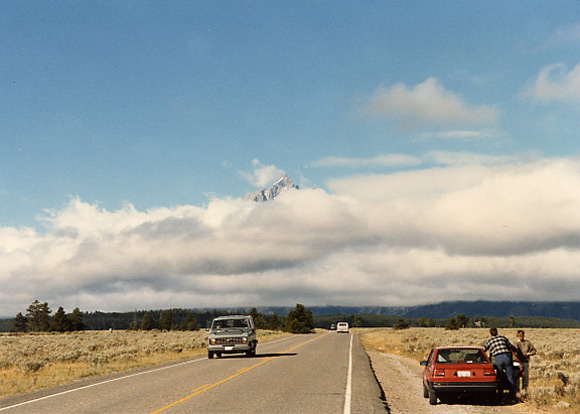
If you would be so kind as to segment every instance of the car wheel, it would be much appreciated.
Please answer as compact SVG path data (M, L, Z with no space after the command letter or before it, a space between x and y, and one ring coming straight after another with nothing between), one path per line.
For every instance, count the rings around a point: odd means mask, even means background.
M214 353L212 351L208 351L208 359L213 359Z
M425 398L429 398L429 390L427 386L426 386L424 382L423 385L423 397Z
M430 405L436 405L437 403L437 396L435 391L432 385L430 385L428 391L429 401Z

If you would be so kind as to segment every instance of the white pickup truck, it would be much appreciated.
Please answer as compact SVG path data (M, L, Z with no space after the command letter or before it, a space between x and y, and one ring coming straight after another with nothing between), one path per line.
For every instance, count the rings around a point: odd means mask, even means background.
M258 342L254 322L252 317L248 315L229 315L227 316L220 316L214 319L209 330L208 339L208 358L213 359L214 354L219 358L225 353L244 353L248 356L255 356L257 344Z

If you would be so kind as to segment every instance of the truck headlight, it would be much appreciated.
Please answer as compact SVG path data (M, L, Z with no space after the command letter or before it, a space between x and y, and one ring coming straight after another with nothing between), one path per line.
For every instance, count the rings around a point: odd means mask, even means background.
M244 337L246 336L242 337L242 344L247 344L248 342L248 337Z
M215 345L216 343L216 339L214 338L209 338L209 342L211 345Z

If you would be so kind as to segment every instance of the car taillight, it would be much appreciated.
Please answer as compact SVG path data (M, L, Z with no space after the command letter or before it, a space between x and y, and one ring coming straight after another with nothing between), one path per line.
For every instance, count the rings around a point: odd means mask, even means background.
M435 368L433 372L433 375L436 376L445 376L445 369Z
M491 369L485 369L483 373L484 376L495 376L496 374L495 370Z

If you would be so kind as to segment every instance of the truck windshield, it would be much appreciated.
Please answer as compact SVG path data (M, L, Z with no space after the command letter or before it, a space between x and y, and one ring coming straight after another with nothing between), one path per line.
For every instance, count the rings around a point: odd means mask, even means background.
M218 329L239 328L247 328L248 326L247 321L243 319L222 319L218 320L214 320L212 324L212 329Z

